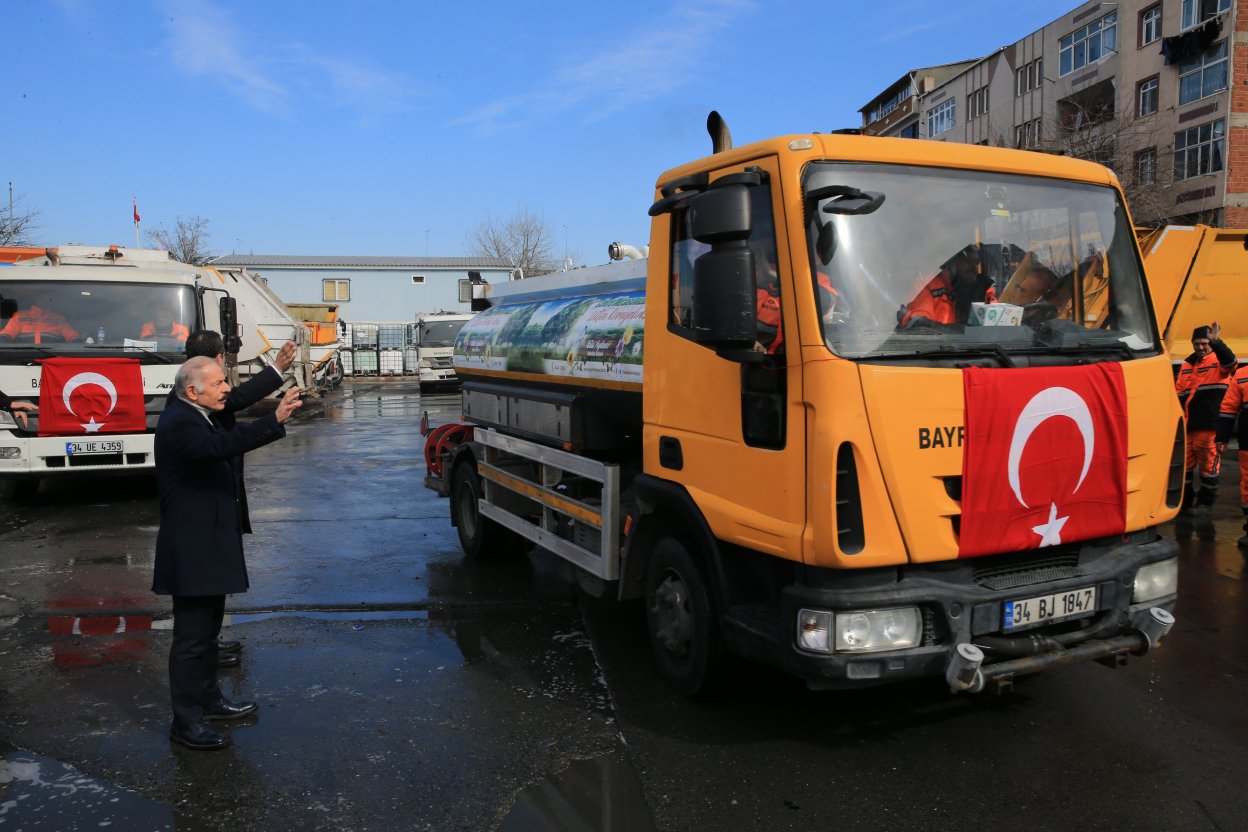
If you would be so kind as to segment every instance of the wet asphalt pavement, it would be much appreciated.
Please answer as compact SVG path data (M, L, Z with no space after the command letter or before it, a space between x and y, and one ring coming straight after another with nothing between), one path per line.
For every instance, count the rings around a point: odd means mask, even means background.
M491 829L515 830L894 829L943 830L967 824L1062 830L1241 830L1248 815L1248 714L1243 707L1248 615L1234 456L1229 455L1214 516L1170 528L1184 546L1178 624L1162 649L1116 670L1088 664L1023 679L1006 698L954 697L936 682L854 693L810 693L795 681L755 665L737 666L722 696L693 704L672 693L653 675L639 609L579 599L546 555L464 563L445 502L424 489L418 421L422 405L435 423L459 416L455 395L419 396L411 382L360 379L325 397L291 424L287 438L246 457L254 534L246 540L252 591L229 598L227 636L244 642L242 665L221 673L226 696L261 700L260 714L231 729L232 749L193 753L167 741L169 604L148 591L158 514L154 482L146 477L51 482L29 503L0 499L0 829L292 830Z

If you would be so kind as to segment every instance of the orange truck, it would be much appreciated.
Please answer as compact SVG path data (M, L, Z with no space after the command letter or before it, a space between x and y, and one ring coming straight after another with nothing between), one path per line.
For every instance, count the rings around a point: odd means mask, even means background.
M426 485L445 496L465 554L479 558L529 547L563 559L583 589L599 596L641 600L657 670L675 689L697 696L721 681L727 653L787 670L817 690L860 687L942 676L953 691L1003 691L1024 674L1091 660L1113 665L1156 647L1174 622L1178 546L1158 532L1181 505L1184 430L1127 209L1115 176L1102 166L1056 156L986 147L838 134L785 136L736 148L713 113L713 154L661 174L655 188L648 257L479 288L478 313L456 338L454 365L462 380L463 420L425 430ZM924 305L947 310L941 321L908 313ZM779 317L760 321L764 304Z
M1248 229L1216 228L1204 225L1172 226L1136 229L1154 308L1166 349L1174 363L1181 363L1192 351L1190 340L1193 329L1216 321L1222 326L1222 339L1241 360L1248 358L1248 306L1244 302L1244 277L1248 272Z

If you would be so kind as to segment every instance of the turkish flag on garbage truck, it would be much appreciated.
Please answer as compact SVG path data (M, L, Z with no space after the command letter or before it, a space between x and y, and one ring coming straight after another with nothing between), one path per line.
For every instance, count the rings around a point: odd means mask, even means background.
M1003 369L967 368L963 371L965 402L965 430L959 558L1052 546L1124 532L1126 519L1127 414L1125 384L1120 364L1100 363L1086 366Z
M62 436L143 432L146 428L146 414L140 361L133 359L111 358L52 358L39 361L42 367L38 419L38 436Z

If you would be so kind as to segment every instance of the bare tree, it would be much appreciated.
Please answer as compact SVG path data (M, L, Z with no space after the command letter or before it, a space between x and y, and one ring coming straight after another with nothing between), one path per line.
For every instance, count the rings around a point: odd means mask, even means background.
M514 267L522 268L524 276L529 277L553 272L559 266L559 260L554 251L554 235L544 216L530 210L527 205L523 205L509 218L500 221L487 214L486 219L468 231L465 237L465 248L471 255L506 258Z
M22 201L22 196L11 200L8 210L0 214L0 245L7 246L34 246L33 234L38 227L39 211L35 210L17 209L16 204Z
M169 252L179 261L190 265L199 266L206 264L216 257L207 247L207 242L210 236L207 230L208 220L198 216L187 218L178 216L173 233L163 228L147 232L148 241Z
M1046 125L1036 149L1100 163L1114 171L1118 177L1135 222L1147 225L1164 225L1175 217L1175 204L1167 182L1163 182L1159 156L1169 148L1165 140L1160 140L1152 120L1137 118L1131 101L1116 111L1112 94L1078 99L1074 96L1059 102L1056 121Z

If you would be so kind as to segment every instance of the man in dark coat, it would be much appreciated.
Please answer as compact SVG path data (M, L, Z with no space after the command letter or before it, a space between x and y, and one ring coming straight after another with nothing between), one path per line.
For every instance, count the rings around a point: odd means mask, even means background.
M173 596L174 624L169 666L173 718L170 739L197 750L227 746L228 738L206 726L206 721L238 719L257 709L255 702L231 702L223 697L216 680L217 660L216 634L220 630L226 595L246 591L248 584L242 544L237 477L229 460L285 436L284 424L300 404L297 387L288 391L274 411L226 432L217 420L231 389L219 364L209 357L188 358L174 379L176 397L161 415L154 440L161 519L157 540L153 592Z
M216 417L221 426L228 431L236 424L236 414L267 397L281 387L286 373L293 364L296 351L294 341L287 341L279 351L273 363L232 389L227 396L225 406ZM205 356L216 360L224 369L224 343L221 334L210 330L199 330L188 336L185 347L186 358ZM252 534L244 477L244 458L240 455L230 460L236 476L241 531L245 534ZM216 632L219 667L234 667L240 663L241 642L237 640L222 641ZM170 401L176 395L171 390Z

